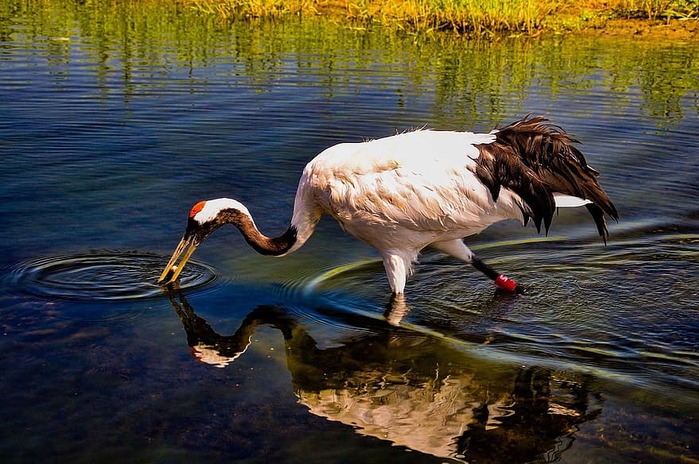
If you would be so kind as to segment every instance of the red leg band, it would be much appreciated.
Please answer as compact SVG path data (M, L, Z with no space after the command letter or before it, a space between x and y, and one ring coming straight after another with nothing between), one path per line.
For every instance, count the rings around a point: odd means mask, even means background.
M515 281L502 274L500 274L494 281L496 286L501 289L511 292L516 292L517 285Z

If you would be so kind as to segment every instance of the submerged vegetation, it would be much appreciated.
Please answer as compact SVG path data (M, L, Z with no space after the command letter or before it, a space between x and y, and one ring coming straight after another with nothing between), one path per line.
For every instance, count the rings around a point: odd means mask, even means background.
M534 34L550 30L556 31L605 27L608 22L618 20L651 21L691 21L695 27L699 14L699 0L460 0L215 0L179 0L203 12L214 14L226 19L275 18L297 16L325 16L338 21L349 22L356 27L378 24L416 32L443 31L453 31L461 34L482 35L497 33L521 33Z

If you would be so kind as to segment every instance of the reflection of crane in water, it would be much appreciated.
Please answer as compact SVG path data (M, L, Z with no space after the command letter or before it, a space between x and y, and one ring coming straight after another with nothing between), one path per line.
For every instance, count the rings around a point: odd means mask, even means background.
M175 281L196 248L213 232L224 224L234 224L254 249L263 254L281 256L297 250L309 239L323 213L332 216L345 230L378 250L382 257L391 290L397 295L403 294L406 281L421 250L429 246L472 265L505 290L519 293L523 290L512 280L483 263L463 242L462 238L478 233L496 222L512 219L527 223L531 218L539 231L543 225L547 232L556 208L585 206L591 214L603 239L608 235L605 217L617 218L617 211L597 180L598 173L590 167L568 133L539 117L526 118L487 134L421 130L361 143L344 143L328 148L307 164L300 179L290 226L282 235L272 238L263 235L257 228L247 208L236 200L224 198L196 203L190 211L186 231L159 280L162 284Z
M375 332L328 349L319 349L315 341L298 322L279 306L260 306L249 312L233 335L221 336L207 322L196 314L181 292L170 291L170 300L183 325L192 354L200 361L221 368L226 367L245 352L257 327L264 325L278 328L283 335L288 368L291 374L293 387L299 401L315 415L352 426L357 433L378 438L417 451L443 458L462 459L471 462L507 463L528 462L544 454L557 456L572 445L574 432L580 424L592 419L601 413L601 401L590 389L590 376L535 367L527 368L491 364L457 351L434 338L380 324L368 328Z

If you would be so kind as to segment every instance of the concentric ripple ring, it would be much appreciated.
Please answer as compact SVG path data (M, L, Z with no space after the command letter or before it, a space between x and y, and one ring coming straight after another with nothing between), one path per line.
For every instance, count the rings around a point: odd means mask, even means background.
M50 256L23 262L16 266L12 273L13 284L20 290L41 297L84 301L91 300L130 300L156 297L162 294L162 289L156 282L168 258L157 254L135 251L97 251L82 254ZM201 263L190 262L180 278L180 288L184 289L200 287L209 283L215 279L216 275L213 269Z

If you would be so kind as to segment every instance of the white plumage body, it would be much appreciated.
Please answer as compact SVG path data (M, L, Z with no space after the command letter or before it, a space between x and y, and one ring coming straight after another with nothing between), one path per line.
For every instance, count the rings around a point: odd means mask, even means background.
M493 200L488 190L473 172L479 152L475 145L492 143L496 137L492 134L421 130L359 143L344 143L330 147L308 163L302 174L297 192L292 223L297 229L298 241L289 252L299 248L310 235L322 213L330 215L349 233L378 250L384 259L392 291L402 293L406 279L420 251L429 245L470 263L472 253L459 239L480 232L493 223L508 219L523 220L520 197L504 188L497 201Z

